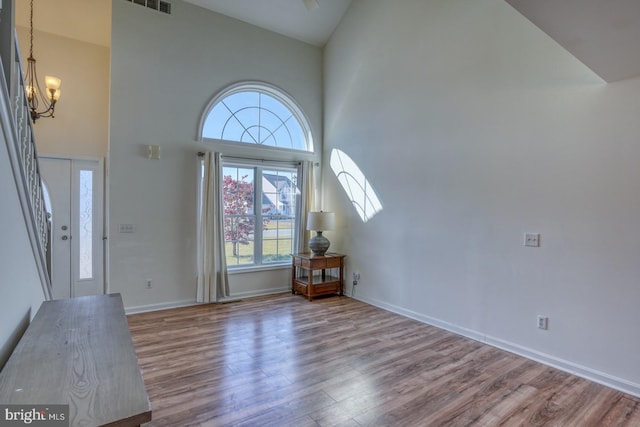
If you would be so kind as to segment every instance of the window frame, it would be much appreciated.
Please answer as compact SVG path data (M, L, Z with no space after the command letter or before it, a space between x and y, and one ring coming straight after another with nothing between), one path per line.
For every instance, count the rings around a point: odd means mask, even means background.
M294 161L315 159L315 147L312 129L306 115L294 99L285 91L273 85L257 81L246 81L231 85L220 92L212 98L205 108L199 122L197 140L213 145L217 151L236 156L254 158L258 155L262 158L272 160L289 160ZM259 92L275 98L291 111L306 135L307 150L269 146L258 144L205 137L203 133L206 121L213 108L222 100L231 95L246 91Z
M296 168L298 177L297 185L301 199L312 196L303 194L305 190L302 180L302 162L308 161L319 165L321 153L319 151L321 147L314 144L314 133L308 118L293 97L279 87L260 81L244 81L232 84L219 92L211 99L204 109L198 124L196 139L209 150L221 153L223 165L228 164L252 165L257 162L267 168L274 167ZM203 136L204 125L211 111L216 104L225 97L241 91L256 91L264 93L283 103L294 115L307 136L307 144L308 150L302 150L211 138ZM248 272L289 269L292 261L288 260L281 263L257 264L246 264L227 268L228 274L235 274ZM296 221L293 239L293 252L297 250L298 243L304 236L299 234L299 222L303 220L302 203L296 205ZM220 191L224 190L220 182Z
M262 182L264 178L263 173L265 170L270 171L279 171L294 172L298 178L301 172L300 162L267 162L262 160L258 160L245 158L231 158L223 156L222 163L222 170L227 167L236 168L253 169L254 178L253 193L253 214L245 214L237 216L252 216L254 220L253 247L253 263L249 264L227 264L228 271L232 272L255 270L280 269L284 267L290 267L291 263L290 259L274 262L264 263L263 254L263 245L264 241L263 236L264 218L266 215L262 211L263 188ZM299 204L300 203L296 203L294 223L292 229L292 245L291 252L295 252L295 248L300 237L297 234L301 214ZM299 180L297 180L296 187L299 193L302 191ZM224 212L222 216L226 219Z

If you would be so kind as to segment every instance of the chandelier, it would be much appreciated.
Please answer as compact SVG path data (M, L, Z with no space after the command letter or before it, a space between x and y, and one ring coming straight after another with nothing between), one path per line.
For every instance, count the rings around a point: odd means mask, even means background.
M30 1L30 48L26 73L25 74L25 88L31 116L33 122L42 117L49 117L54 118L55 106L60 96L60 85L61 81L59 78L51 76L45 76L45 81L46 91L42 91L37 77L36 64L36 60L33 55L33 0Z

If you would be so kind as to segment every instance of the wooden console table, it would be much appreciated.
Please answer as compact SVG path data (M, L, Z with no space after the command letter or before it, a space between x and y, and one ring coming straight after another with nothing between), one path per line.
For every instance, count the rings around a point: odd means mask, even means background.
M311 253L300 253L292 255L293 259L292 268L292 294L299 293L307 296L309 301L312 301L313 297L321 295L334 294L343 295L344 267L344 259L346 255L335 253L327 253L323 256L315 256Z
M137 426L151 420L151 408L131 338L120 294L111 294L50 301L44 302L0 373L0 403L5 404L58 405L69 404L69 426Z

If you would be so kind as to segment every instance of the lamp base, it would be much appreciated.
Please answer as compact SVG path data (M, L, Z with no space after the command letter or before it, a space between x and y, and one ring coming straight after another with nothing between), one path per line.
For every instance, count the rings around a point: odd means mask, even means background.
M322 235L322 231L317 231L316 236L312 237L309 242L309 247L315 256L324 256L330 245L330 241Z

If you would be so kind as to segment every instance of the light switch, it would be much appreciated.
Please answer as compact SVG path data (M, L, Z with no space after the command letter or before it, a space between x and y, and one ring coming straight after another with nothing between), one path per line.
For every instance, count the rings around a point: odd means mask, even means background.
M525 233L524 240L524 246L533 247L539 247L540 245L540 234L538 233Z
M134 225L132 224L119 224L118 227L119 233L134 233L135 229Z
M160 158L160 150L161 152L160 146L156 145L149 145L148 148L148 155L149 159L159 160Z

